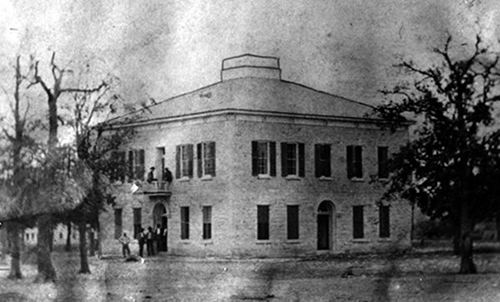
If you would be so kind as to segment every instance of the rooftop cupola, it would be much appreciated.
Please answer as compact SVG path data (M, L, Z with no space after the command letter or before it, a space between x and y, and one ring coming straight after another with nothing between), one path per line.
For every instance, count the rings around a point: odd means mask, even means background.
M261 56L250 54L245 54L237 56L223 59L221 73L221 81L239 78L252 77L274 79L281 79L281 71L279 62L279 58L268 56Z

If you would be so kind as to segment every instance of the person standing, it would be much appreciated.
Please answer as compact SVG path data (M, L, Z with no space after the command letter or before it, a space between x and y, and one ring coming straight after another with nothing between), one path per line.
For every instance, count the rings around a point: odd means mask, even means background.
M166 168L165 169L165 170L163 174L163 180L167 182L169 186L173 179L173 176L171 171L170 171L168 167Z
M143 253L144 245L146 242L146 237L145 232L143 227L142 229L141 227L140 232L138 235L139 252L139 256L142 257L143 257Z
M154 256L154 249L153 240L154 234L151 226L149 226L148 229L148 231L146 235L147 254L149 256Z
M122 236L119 239L119 241L122 245L122 249L123 257L125 258L129 257L131 253L129 248L130 238L128 237L126 232L124 232Z

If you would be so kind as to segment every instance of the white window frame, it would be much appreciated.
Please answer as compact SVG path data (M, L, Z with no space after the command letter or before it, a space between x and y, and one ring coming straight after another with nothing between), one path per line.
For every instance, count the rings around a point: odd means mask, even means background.
M208 164L210 157L208 157L208 147L210 143L214 143L210 141L208 142L202 142L201 145L201 155L202 165L201 163L202 170L202 174L201 172L202 177L207 177L209 178L214 176L213 173L207 173L206 171L207 169L206 164ZM214 151L213 156L213 161L215 165L216 156ZM215 172L215 168L213 169L214 171L212 172Z
M288 161L289 161L288 156L288 146L291 145L295 145L295 159L294 163L295 169L295 173L293 174L291 174L286 171L287 173L286 177L290 177L297 178L299 177L299 143L291 142L287 142L287 148L285 156L287 156L286 160L287 162L287 170L291 167L291 166Z
M261 144L265 144L265 159L261 161L265 161L265 173L259 173L262 171L259 171L258 175L258 177L270 177L271 173L270 172L271 163L270 152L271 152L270 148L271 142L269 141L257 141L257 166L258 170L260 170L260 162L261 164L260 155L260 148Z
M179 149L180 154L179 157L180 173L180 177L183 178L189 178L189 160L188 144L183 144L185 145L180 145L180 151Z

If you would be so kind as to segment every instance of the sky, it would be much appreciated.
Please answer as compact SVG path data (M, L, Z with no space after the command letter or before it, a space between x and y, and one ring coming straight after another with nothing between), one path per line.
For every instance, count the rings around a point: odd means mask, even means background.
M222 58L248 53L280 57L282 78L345 97L373 104L380 100L379 90L394 86L401 79L401 71L392 66L404 59L411 59L424 65L433 61L432 48L444 45L447 32L453 35L456 46L473 41L478 31L494 49L499 49L500 27L500 1L494 0L343 0L310 0L284 1L262 0L244 1L226 0L222 1L174 0L157 1L105 0L52 0L0 0L0 83L8 89L15 55L21 54L25 59L32 53L40 62L42 75L48 76L48 61L52 52L56 51L56 61L66 67L90 62L96 79L109 72L120 79L119 91L125 102L140 103L151 97L160 100L219 81Z

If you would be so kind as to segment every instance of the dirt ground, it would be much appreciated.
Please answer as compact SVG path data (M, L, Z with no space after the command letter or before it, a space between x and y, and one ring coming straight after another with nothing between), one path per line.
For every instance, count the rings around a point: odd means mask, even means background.
M448 252L427 251L423 253L415 252L402 255L366 255L305 259L242 259L236 260L204 259L164 256L146 259L145 263L135 262L125 262L120 258L91 259L92 275L77 275L79 257L74 253L57 252L52 255L58 274L58 282L54 284L33 284L36 271L34 265L23 265L24 281L7 280L8 268L0 265L0 301L500 301L500 254L489 252L477 254L475 260L480 273L476 275L457 275L459 259Z

